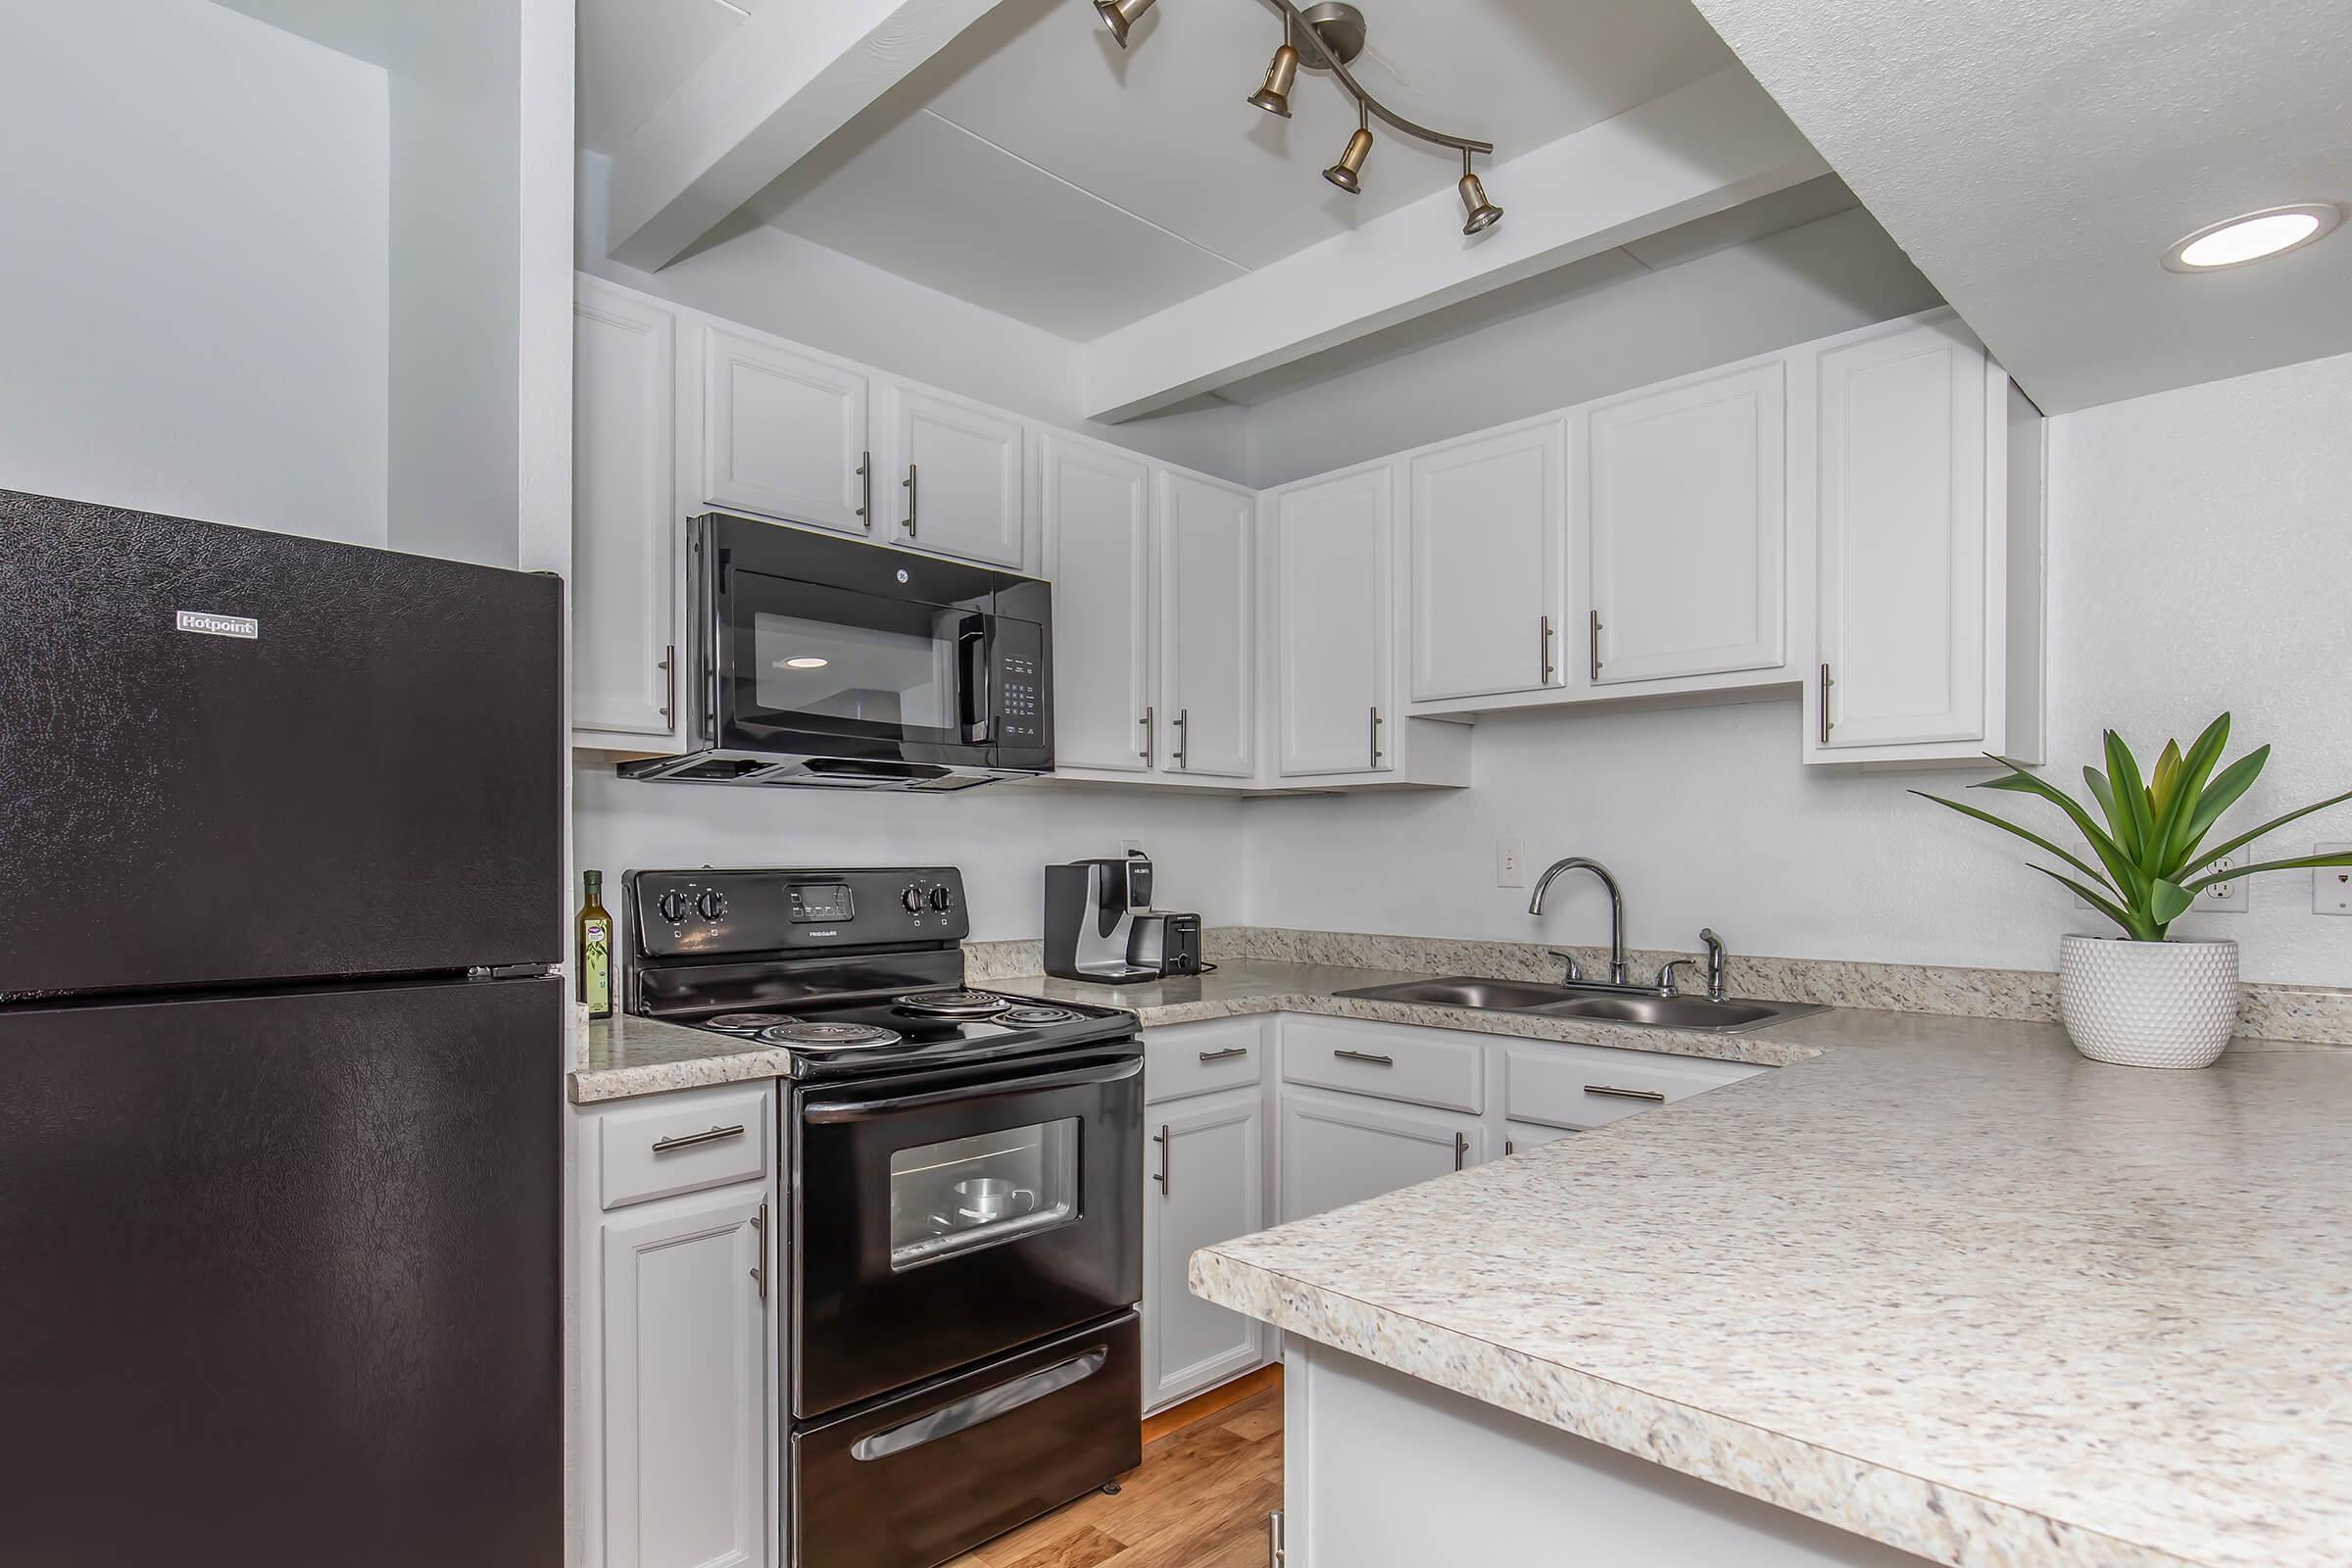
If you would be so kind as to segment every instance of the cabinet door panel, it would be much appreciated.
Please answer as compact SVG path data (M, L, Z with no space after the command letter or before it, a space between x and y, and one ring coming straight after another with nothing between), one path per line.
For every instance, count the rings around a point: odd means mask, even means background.
M1416 701L1535 690L1562 684L1564 513L1562 491L1563 432L1559 421L1418 455L1410 463L1411 697Z
M764 1183L647 1206L637 1219L603 1226L605 1561L612 1568L747 1568L765 1561L766 1389L765 1309L756 1274L766 1270Z
M1285 777L1385 771L1394 756L1393 586L1393 468L1384 466L1287 492L1275 500L1279 594L1280 771Z
M1830 667L1829 704L1817 739L1823 748L1977 740L1985 734L1985 604L1986 514L1983 350L1954 323L1910 326L1829 350L1819 361L1820 660Z
M674 661L677 563L675 427L676 315L652 302L582 279L575 299L574 329L572 625L573 724L582 730L656 737L673 736L674 694L668 664Z
M1595 407L1589 414L1589 459L1582 484L1582 509L1590 537L1593 612L1598 615L1596 685L1609 685L1784 666L1787 593L1784 368L1778 362L1705 377Z
M1442 1176L1485 1158L1485 1130L1477 1119L1340 1095L1284 1088L1281 1098L1281 1176L1278 1188L1284 1223Z
M1227 777L1252 777L1255 770L1255 499L1252 493L1163 470L1158 484L1158 517L1162 691L1157 753L1163 770Z
M1146 1187L1147 1272L1144 1313L1150 1345L1145 1406L1153 1408L1254 1368L1264 1357L1264 1336L1258 1321L1195 1298L1186 1285L1189 1258L1198 1250L1258 1231L1265 1225L1263 1174L1263 1102L1255 1089L1151 1112L1153 1184Z
M711 505L860 535L870 531L864 509L869 382L862 372L713 324L706 337L705 497Z
M1049 431L1043 438L1045 569L1054 586L1055 754L1058 766L1120 771L1149 771L1156 724L1151 721L1151 551L1149 468L1146 463Z
M887 492L897 540L910 547L1015 569L1024 564L1023 496L1024 425L1012 416L912 388L893 387L888 395L893 460L877 492Z

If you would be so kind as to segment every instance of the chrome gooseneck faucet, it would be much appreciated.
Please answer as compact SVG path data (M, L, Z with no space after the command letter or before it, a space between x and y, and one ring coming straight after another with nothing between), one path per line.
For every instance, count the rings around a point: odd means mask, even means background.
M1572 857L1556 860L1544 870L1535 887L1529 906L1530 915L1541 915L1547 888L1558 874L1572 870L1586 870L1597 877L1606 889L1611 903L1611 949L1609 984L1620 987L1629 984L1624 942L1624 913L1621 890L1612 873L1600 863L1588 858Z

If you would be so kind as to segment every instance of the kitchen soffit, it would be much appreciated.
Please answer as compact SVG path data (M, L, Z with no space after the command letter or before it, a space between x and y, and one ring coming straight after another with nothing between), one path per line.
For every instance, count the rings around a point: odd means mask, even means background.
M1009 0L747 205L762 220L923 284L1082 342L1445 188L1460 174L1458 157L1395 135L1379 137L1358 198L1334 190L1319 177L1354 124L1352 105L1325 77L1303 73L1287 122L1245 105L1282 32L1274 12L1244 0L1168 0L1137 26L1134 49L1119 51L1082 0ZM1504 158L1587 127L1723 68L1730 55L1685 0L1388 0L1370 9L1372 44L1353 69L1396 111L1494 140ZM597 70L583 24L583 82Z
M616 150L706 58L722 45L765 0L577 0L577 138L581 146L609 154Z

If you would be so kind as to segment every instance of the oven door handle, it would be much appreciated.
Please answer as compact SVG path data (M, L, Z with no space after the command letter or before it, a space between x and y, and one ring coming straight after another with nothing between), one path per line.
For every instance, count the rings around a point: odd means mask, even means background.
M958 635L959 677L962 687L962 704L968 716L964 721L962 739L965 744L986 744L992 742L994 726L993 638L984 619L979 628Z
M1114 1084L1140 1077L1145 1067L1141 1057L1112 1065L1012 1079L880 1100L807 1103L801 1117L808 1124L830 1125L876 1120L898 1113L1068 1088Z
M857 1460L870 1462L904 1452L973 1428L1095 1376L1107 1361L1107 1347L1097 1347L1069 1359L956 1401L927 1415L859 1440L850 1450Z

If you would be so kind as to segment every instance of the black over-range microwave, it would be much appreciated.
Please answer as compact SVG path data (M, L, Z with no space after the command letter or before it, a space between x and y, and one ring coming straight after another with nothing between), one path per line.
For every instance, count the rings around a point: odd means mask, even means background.
M678 678L690 749L686 755L622 763L628 777L710 783L945 792L1048 772L1053 767L1051 588L1041 580L851 539L713 513L689 522L687 642Z

